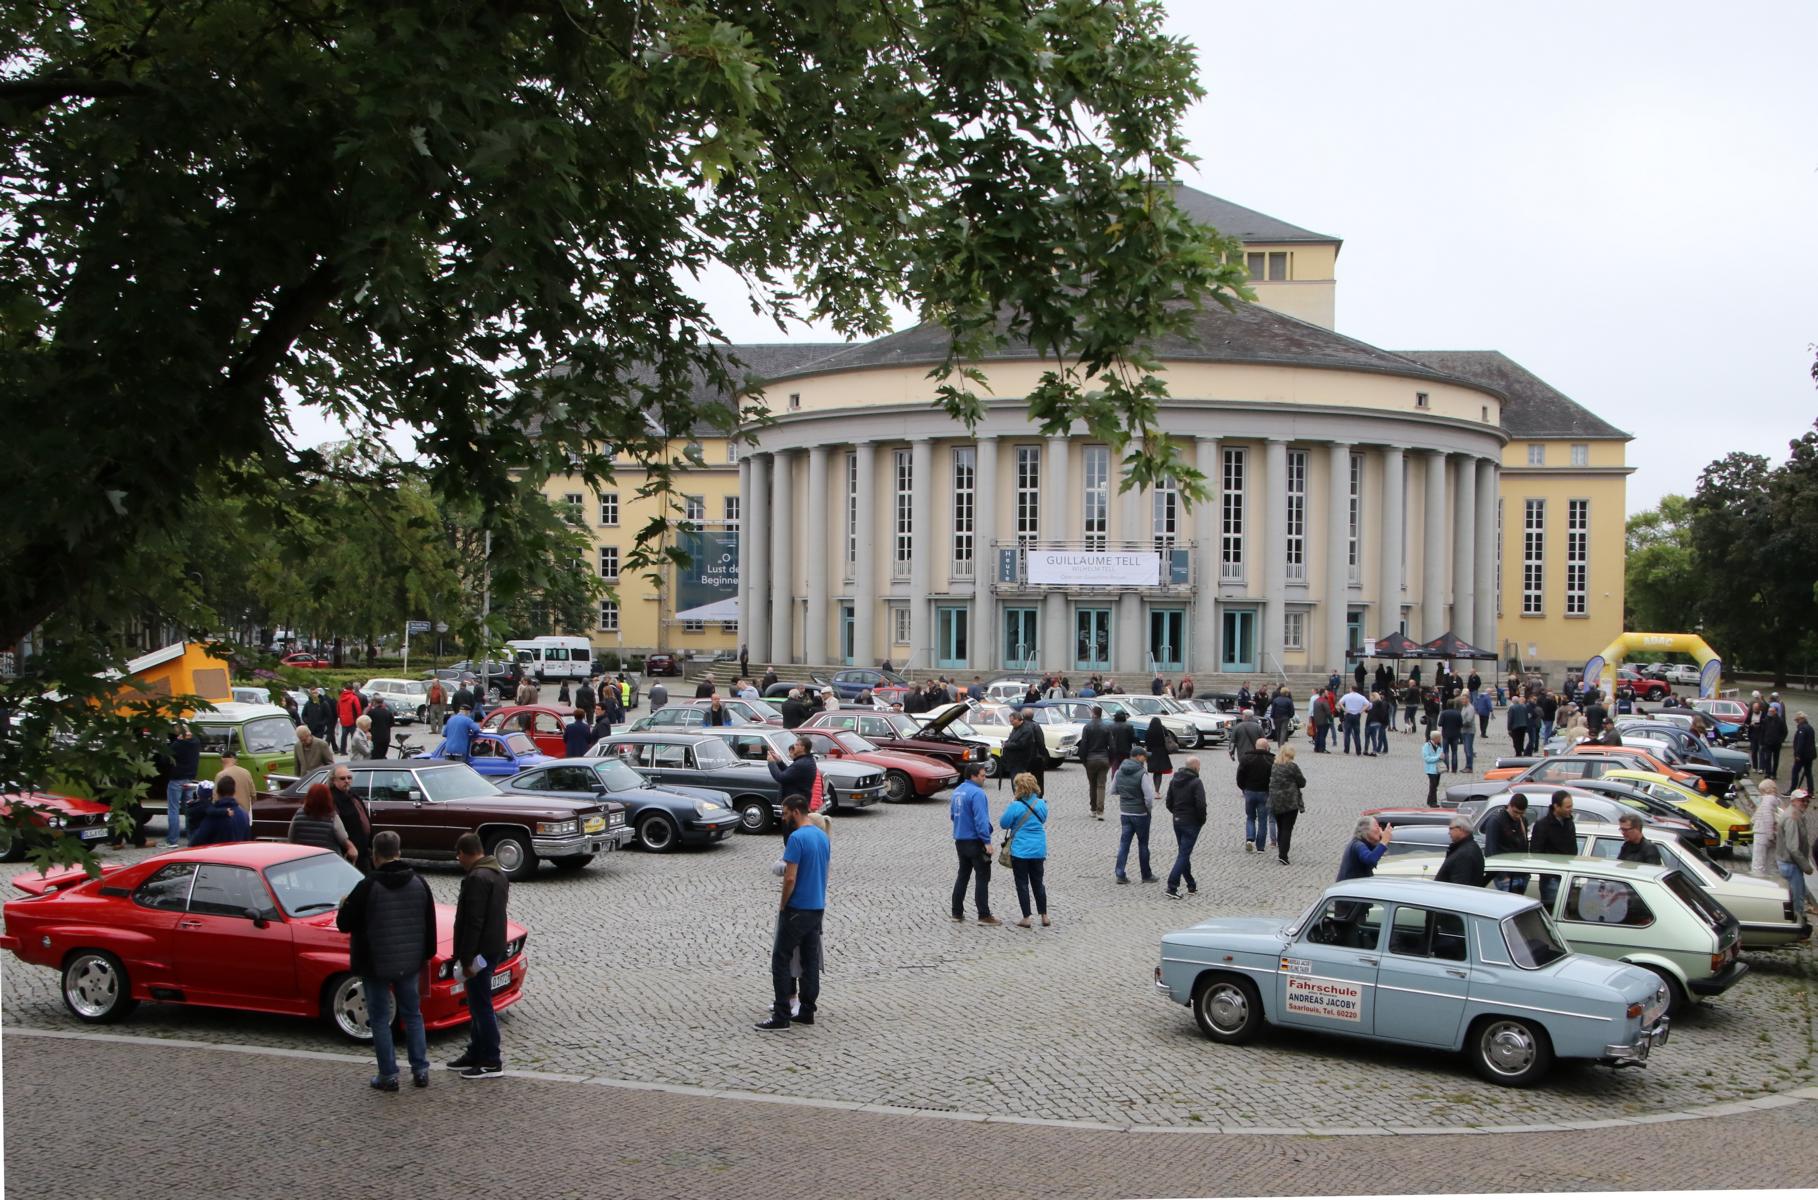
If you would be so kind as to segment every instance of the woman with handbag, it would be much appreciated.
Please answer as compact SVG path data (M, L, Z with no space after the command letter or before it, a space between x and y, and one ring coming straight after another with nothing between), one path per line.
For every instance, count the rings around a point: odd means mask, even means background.
M1014 798L998 822L1000 828L1010 831L1000 851L999 862L1012 870L1022 915L1016 926L1027 929L1032 927L1031 892L1034 900L1034 911L1040 915L1042 926L1049 926L1044 874L1047 851L1045 824L1048 814L1048 806L1039 794L1035 776L1027 771L1016 775L1012 782Z
M1279 863L1284 866L1290 865L1290 852L1293 829L1298 816L1305 808L1302 793L1307 781L1304 774L1294 760L1295 756L1293 746L1284 746L1279 749L1271 768L1268 796L1268 807L1277 824L1277 844Z

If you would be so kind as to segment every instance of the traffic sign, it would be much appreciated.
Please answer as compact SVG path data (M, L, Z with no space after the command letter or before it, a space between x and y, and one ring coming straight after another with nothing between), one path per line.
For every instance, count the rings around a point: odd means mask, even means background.
M407 622L407 628L409 633L420 633L429 632L431 628L431 623L426 620L412 620Z

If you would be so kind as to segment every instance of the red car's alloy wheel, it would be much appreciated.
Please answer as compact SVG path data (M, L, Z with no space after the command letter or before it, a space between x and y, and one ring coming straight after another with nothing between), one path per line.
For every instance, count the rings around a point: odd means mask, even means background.
M130 986L123 966L115 956L102 951L82 951L72 957L66 965L63 974L63 992L66 1005L77 1018L88 1023L107 1023L121 1019L137 1004L130 998Z
M371 1041L372 1035L363 983L360 977L351 974L339 976L330 982L323 1013L342 1035L354 1041Z

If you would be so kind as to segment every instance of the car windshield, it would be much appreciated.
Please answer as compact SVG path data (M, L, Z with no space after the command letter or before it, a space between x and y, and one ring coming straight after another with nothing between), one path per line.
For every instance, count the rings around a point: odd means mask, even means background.
M499 789L465 763L416 771L418 781L427 799L437 802L445 802L477 796L500 795Z
M740 704L755 717L766 722L782 719L780 710L762 701L744 700Z
M852 732L841 732L833 735L835 742L845 751L849 753L869 753L878 751L879 747L862 736Z
M242 734L247 752L253 754L289 753L294 749L296 742L295 726L286 717L273 717L249 721L243 728Z
M1729 913L1705 891L1679 871L1673 871L1661 879L1664 885L1711 926L1719 929L1733 920Z
M915 720L907 714L897 713L880 714L898 736L908 738L915 738L920 731L919 726Z
M363 878L362 873L353 865L339 855L326 851L266 868L265 875L284 912L292 918L335 909Z
M612 758L602 760L594 765L596 774L609 792L617 793L647 787L648 783L640 773L620 759Z
M696 765L703 770L735 765L740 761L731 749L721 740L715 738L698 743L695 748Z
M1165 711L1160 699L1155 697L1139 697L1130 697L1126 702L1135 712L1151 715L1158 712Z
M1565 956L1569 951L1544 911L1538 905L1517 913L1501 922L1508 950L1516 965L1526 969L1539 969Z
M1188 706L1176 699L1164 696L1157 699L1162 711L1179 714L1191 711Z
M538 753L535 743L525 734L521 732L512 732L501 735L506 746L514 756L532 755Z

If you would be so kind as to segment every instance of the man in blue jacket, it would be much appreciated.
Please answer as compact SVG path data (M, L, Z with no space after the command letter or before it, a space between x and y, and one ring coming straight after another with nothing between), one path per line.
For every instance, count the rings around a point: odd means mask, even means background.
M1375 866L1386 853L1392 838L1392 827L1381 826L1375 818L1366 816L1359 821L1353 838L1345 850L1336 881L1372 877Z
M216 783L213 799L206 812L190 831L189 844L195 846L236 842L251 840L250 819L246 811L238 802L236 781L231 777L223 777Z
M471 714L471 702L458 704L457 712L447 722L444 728L445 741L444 757L451 760L467 761L470 756L473 737L479 732L479 727Z
M563 734L565 751L568 757L583 757L593 743L593 727L588 723L584 709L578 707L574 710L572 720L564 729Z
M954 921L964 921L963 903L968 879L973 878L978 922L983 925L1000 925L1000 921L991 914L988 899L991 842L993 826L989 811L988 798L982 786L986 768L982 762L967 763L964 769L964 782L954 789L950 802L952 833L958 859L958 873L953 887L951 916Z

